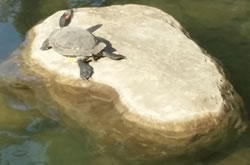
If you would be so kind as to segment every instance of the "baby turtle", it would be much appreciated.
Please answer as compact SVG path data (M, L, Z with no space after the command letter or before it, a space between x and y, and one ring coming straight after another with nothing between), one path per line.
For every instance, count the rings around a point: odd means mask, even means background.
M108 57L113 60L120 60L125 58L125 56L117 54L114 54L105 49L107 47L106 43L102 42L89 31L76 27L68 26L73 16L73 11L74 10L70 9L63 14L60 18L59 23L60 28L53 31L48 38L44 41L42 45L41 50L47 50L52 48L61 55L71 57L76 57L78 65L80 69L80 77L83 79L89 79L92 75L94 73L93 68L89 64L89 58L92 57L97 60L100 57Z

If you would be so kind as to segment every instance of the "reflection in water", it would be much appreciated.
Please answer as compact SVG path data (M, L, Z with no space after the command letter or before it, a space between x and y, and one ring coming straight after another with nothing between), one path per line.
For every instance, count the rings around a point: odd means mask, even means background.
M12 17L14 17L17 13L20 5L20 1L16 0L1 0L0 3L0 22L8 22L8 20Z
M32 105L31 107L30 105L23 102L23 101L16 98L12 99L8 99L8 101L7 101L10 108L20 111L27 111L32 109Z
M82 7L87 6L98 7L103 5L106 0L71 0L70 3L70 7Z
M14 49L16 49L21 42L21 40L18 33L16 31L13 25L9 22L10 23L0 23L0 62L9 56Z
M33 26L38 23L38 21L45 18L58 10L68 8L68 4L67 0L52 0L54 1L48 0L21 0L20 7L18 14L15 15L13 23L16 28L16 30L20 33L22 38L24 39L26 33L28 29L29 29Z
M27 136L20 136L11 132L5 131L0 131L0 137L6 136L11 138L18 139L23 139L24 140L30 138Z
M8 22L9 19L13 20L13 23L17 31L21 34L21 38L24 39L26 33L30 28L36 24L42 19L44 19L55 12L59 10L70 8L79 7L91 6L96 7L100 6L104 4L105 0L52 0L54 1L48 0L1 0L0 3L0 22Z
M47 151L50 144L48 143L44 145L38 143L33 141L25 141L21 144L13 145L11 145L1 150L0 152L2 156L2 160L1 158L0 163L2 165L47 165L48 163L48 151Z
M58 127L58 122L55 120L51 120L45 119L41 117L35 117L37 118L33 118L30 123L29 123L25 129L26 130L31 133L36 133L46 130L44 129L54 128Z

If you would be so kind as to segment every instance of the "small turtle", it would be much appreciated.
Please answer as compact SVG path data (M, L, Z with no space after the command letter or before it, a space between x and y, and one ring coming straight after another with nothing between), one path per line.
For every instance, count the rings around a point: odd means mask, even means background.
M82 29L78 27L68 26L73 16L73 11L74 10L70 9L63 14L60 18L59 23L60 28L53 31L48 38L44 41L42 45L41 50L47 50L52 48L61 55L71 57L76 57L78 65L80 69L80 77L83 79L89 79L92 75L94 73L93 68L89 64L89 59L91 56L95 60L101 57L108 57L113 60L120 60L125 58L125 56L117 54L114 54L106 49L107 45L98 38L93 35L90 31Z

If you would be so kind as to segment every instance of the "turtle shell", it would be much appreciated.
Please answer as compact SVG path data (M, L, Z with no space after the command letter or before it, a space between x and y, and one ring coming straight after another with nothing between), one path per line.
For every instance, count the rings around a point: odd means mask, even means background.
M62 55L69 56L91 56L91 52L95 47L97 44L97 42L94 36L88 31L77 27L72 27L69 26L56 30L51 34L49 38L49 42L53 48L56 52Z

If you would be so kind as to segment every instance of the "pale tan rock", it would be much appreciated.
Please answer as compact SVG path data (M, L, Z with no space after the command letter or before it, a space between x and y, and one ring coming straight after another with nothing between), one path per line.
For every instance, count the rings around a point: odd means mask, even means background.
M65 107L64 113L81 125L96 133L104 144L111 144L118 143L124 145L125 151L134 154L143 159L149 156L158 158L169 157L186 153L195 153L206 147L218 147L238 136L246 127L242 101L231 85L225 78L223 71L219 65L200 48L197 44L184 34L181 25L169 15L155 8L135 5L125 5L100 8L81 8L76 11L70 26L76 26L85 29L98 24L103 26L93 33L109 41L119 54L125 55L128 59L117 61L103 58L96 62L90 62L94 69L94 74L89 82L80 79L78 66L74 60L57 54L53 49L48 51L41 51L40 48L43 42L54 29L58 28L58 21L63 11L57 12L33 28L28 36L29 44L24 57L27 64L34 71L48 80L55 80L58 84L51 88L51 96ZM75 106L78 97L84 100L81 106ZM62 90L63 86L71 86L70 91ZM95 104L101 110L97 112L92 110Z

